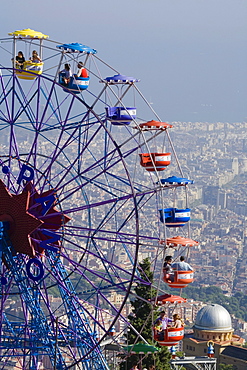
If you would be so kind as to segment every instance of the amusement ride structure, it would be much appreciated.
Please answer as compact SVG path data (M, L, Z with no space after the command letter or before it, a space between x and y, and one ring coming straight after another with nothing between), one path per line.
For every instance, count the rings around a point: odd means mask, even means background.
M194 181L184 177L169 134L172 125L162 122L138 88L139 79L124 75L99 58L96 50L79 43L64 44L52 41L43 33L27 29L10 33L0 41L1 53L0 68L0 220L1 292L0 369L83 369L108 370L108 366L101 349L105 339L114 331L114 325L118 322L127 328L129 324L123 311L134 283L142 282L138 269L138 255L144 248L157 251L155 260L162 262L169 251L176 249L177 256L198 243L190 239L187 225L190 218L190 210L187 205L187 186ZM193 281L193 271L176 271L174 282L165 281L169 286L181 288ZM163 345L172 346L183 338L183 328L176 335L168 332ZM185 192L185 208L176 207L176 198L179 191ZM174 237L167 234L185 225L185 236ZM173 172L170 176L163 176L169 164ZM117 292L118 302L114 303L110 296ZM18 62L19 50L26 59ZM79 67L85 71L84 75L75 72ZM37 58L29 58L35 49Z

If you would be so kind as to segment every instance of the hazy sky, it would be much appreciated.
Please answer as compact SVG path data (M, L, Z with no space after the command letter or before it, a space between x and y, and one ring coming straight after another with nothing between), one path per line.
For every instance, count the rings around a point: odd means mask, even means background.
M49 35L51 39L61 42L80 42L98 50L98 56L124 74L140 78L141 82L138 86L164 121L222 121L234 122L247 120L247 67L247 0L88 0L73 0L69 1L61 0L24 1L8 0L1 3L0 37L5 37L8 33L18 29L31 28Z

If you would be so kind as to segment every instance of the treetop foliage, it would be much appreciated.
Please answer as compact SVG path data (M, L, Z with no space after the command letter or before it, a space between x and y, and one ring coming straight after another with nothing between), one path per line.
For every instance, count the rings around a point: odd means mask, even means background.
M247 296L243 293L239 292L235 293L235 295L231 297L226 296L220 288L215 286L203 287L198 287L188 286L183 293L183 297L196 300L197 301L201 301L207 303L215 303L220 305L227 309L228 312L236 317L245 321L247 321Z
M138 282L134 289L137 296L134 300L131 301L132 311L128 318L131 324L141 336L139 338L134 330L130 329L126 337L128 345L144 341L141 339L143 338L150 344L160 348L159 352L154 354L145 356L141 355L130 355L120 366L121 370L129 370L135 362L140 362L142 357L142 368L151 366L149 365L155 364L155 370L169 370L170 368L169 364L170 354L166 346L160 347L157 342L154 342L152 334L153 322L159 316L158 309L149 301L156 296L157 291L153 288L151 284L148 285ZM139 264L140 266L139 272L143 280L152 283L153 281L153 273L151 270L151 265L148 258L143 260L143 262Z

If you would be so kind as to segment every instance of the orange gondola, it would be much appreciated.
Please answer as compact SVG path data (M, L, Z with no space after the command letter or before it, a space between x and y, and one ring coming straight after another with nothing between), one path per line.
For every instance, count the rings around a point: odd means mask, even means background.
M188 287L186 286L194 281L194 270L174 270L174 274L171 280L171 276L164 274L163 280L169 287L174 288L183 288ZM160 244L165 244L167 248L168 247L170 248L175 247L173 248L180 247L189 247L198 246L199 242L196 241L189 238L185 238L180 236L175 236L177 237L168 238L165 240L160 241Z
M180 236L175 236L177 237L167 238L166 240L162 240L161 239L160 244L164 245L164 244L168 247L176 247L180 246L187 247L191 247L198 246L199 244L199 242L191 239L189 238L182 237Z
M140 162L141 166L145 168L148 171L163 171L171 162L171 153L143 153L138 155L140 155Z
M162 152L156 152L156 143L152 142L149 148L150 152L144 153L139 154L140 158L140 163L142 167L151 172L157 171L161 171L165 170L167 166L171 163L171 152L165 152L165 150L163 147ZM142 123L135 127L141 131L157 131L155 138L161 133L171 127L173 126L165 122L161 122L153 120Z

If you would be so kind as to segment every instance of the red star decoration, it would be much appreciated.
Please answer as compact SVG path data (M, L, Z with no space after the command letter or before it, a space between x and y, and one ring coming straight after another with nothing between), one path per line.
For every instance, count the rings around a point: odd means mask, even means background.
M40 241L50 240L48 239L50 238L41 231L45 229L54 232L58 230L69 221L72 219L65 215L60 211L52 204L48 211L43 216L42 213L43 209L41 204L35 201L39 198L45 198L53 195L54 196L56 195L55 190L50 190L43 192L45 193L40 194L31 182L30 182L25 185L24 191L30 192L29 207L28 209L29 213L38 218L42 223L39 228L32 232L31 237L31 242L37 252L42 253L44 252L44 249L39 247ZM58 246L59 246L59 241L52 244Z
M8 233L11 243L14 248L15 252L23 253L31 257L35 257L35 251L33 246L30 240L30 234L44 223L42 220L37 218L28 212L29 203L30 197L30 191L25 191L18 195L12 195L7 189L2 181L0 179L0 221L9 221L9 228Z
M41 198L45 198L55 194L54 190L49 190L41 194L40 195L31 182L27 183L21 193L17 195L11 194L5 186L1 179L0 182L0 221L6 221L9 223L8 236L15 251L35 258L36 252L43 253L44 249L39 246L41 241L49 240L49 236L46 235L41 231L45 229L54 232L58 230L70 220L70 217L64 215L52 204L44 216L42 213L43 209L42 204L36 202L36 199ZM59 241L53 244L59 247Z

